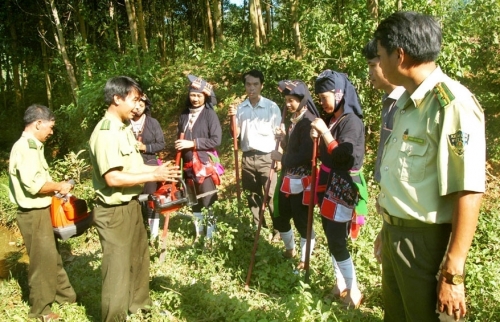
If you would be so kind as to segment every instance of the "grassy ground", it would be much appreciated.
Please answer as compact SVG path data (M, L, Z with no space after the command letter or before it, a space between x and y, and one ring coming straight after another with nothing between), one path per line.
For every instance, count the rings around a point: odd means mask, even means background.
M372 256L372 243L381 226L381 219L374 213L373 200L377 189L373 182L369 182L371 193L370 214L359 238L348 245L356 265L359 282L365 298L360 309L347 311L327 296L335 283L325 240L318 215L314 218L318 241L311 262L311 274L309 283L304 285L304 275L294 270L298 260L282 259L283 243L271 243L266 239L270 231L262 230L249 292L244 289L254 237L249 211L243 206L242 213L238 214L231 163L233 159L229 134L224 132L223 145L220 150L227 171L219 202L214 206L218 220L218 231L211 245L193 244L194 229L191 221L183 216L172 216L170 223L165 262L159 263L160 248L157 241L151 246L151 297L154 303L151 314L129 316L131 321L383 321L383 310L381 296L381 268ZM496 142L500 136L498 117L489 118L488 137L488 189L481 211L479 226L468 258L466 280L469 312L466 321L500 321L500 242L499 200L500 192L498 174L500 155ZM100 321L101 253L97 232L92 228L84 235L61 243L61 251L67 272L78 295L78 303L52 307L68 322ZM26 321L28 309L27 263L21 238L14 221L15 211L7 196L7 177L4 171L0 176L0 224L9 229L10 236L8 252L0 262L8 272L7 277L0 280L0 321ZM84 179L74 192L78 196L89 198L91 194L90 180ZM369 171L374 155L368 146L366 178L372 177ZM0 244L0 249L8 247Z

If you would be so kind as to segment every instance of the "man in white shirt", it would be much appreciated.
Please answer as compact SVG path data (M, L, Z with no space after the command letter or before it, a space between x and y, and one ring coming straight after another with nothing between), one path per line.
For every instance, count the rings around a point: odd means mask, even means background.
M243 152L242 167L242 181L243 189L248 190L248 202L254 218L254 223L258 225L259 219L259 211L263 202L265 185L269 176L271 164L271 153L275 148L274 130L281 125L281 112L277 104L270 100L261 96L261 92L263 87L264 77L261 71L255 70L251 70L243 75L247 99L236 107L231 105L228 114L230 116L236 115L236 129L232 129L240 139L240 146ZM274 209L272 200L276 184L276 173L274 173L268 195L268 206L271 217L273 215ZM264 219L262 226L267 227Z

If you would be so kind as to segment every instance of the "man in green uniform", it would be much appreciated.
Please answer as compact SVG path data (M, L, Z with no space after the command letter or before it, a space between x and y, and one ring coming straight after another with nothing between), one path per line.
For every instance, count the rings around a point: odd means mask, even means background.
M105 101L108 107L103 119L97 124L89 141L90 157L93 170L93 184L97 197L94 211L95 225L99 233L103 253L102 264L102 321L124 321L128 313L135 313L139 310L148 310L151 303L149 296L149 252L147 235L137 197L142 191L142 184L146 182L159 181L172 181L181 176L177 166L148 166L144 164L135 138L127 123L133 116L133 111L139 107L142 90L134 80L124 75L108 79L104 89Z
M28 275L30 311L28 317L33 318L38 318L43 321L55 321L59 319L59 315L50 311L52 302L65 303L72 303L76 301L76 295L70 283L57 248L50 216L50 208L52 196L55 192L66 194L72 189L72 184L65 182L52 182L44 155L44 143L53 132L55 121L54 115L47 107L39 105L32 105L25 110L24 118L25 128L20 139L13 146L9 161L9 188L11 201L18 205L17 220L30 259Z
M432 17L412 12L396 12L380 23L375 33L380 64L384 75L390 83L403 86L406 90L398 100L393 129L385 143L381 166L381 191L378 202L383 209L382 248L382 260L383 270L382 281L385 321L439 321L439 315L450 316L458 320L466 314L465 294L463 281L466 258L476 229L480 205L485 186L485 131L483 110L469 90L444 74L435 62L440 51L442 36L440 26Z

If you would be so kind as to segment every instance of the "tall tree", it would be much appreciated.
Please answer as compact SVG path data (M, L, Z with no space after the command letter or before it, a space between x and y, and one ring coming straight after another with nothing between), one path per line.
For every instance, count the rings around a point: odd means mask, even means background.
M249 0L249 14L252 32L252 34L254 38L254 44L255 48L258 53L261 51L261 42L259 26L258 18L257 14L256 1L259 1L257 0Z
M136 58L136 63L138 71L142 70L141 69L141 63L139 58L138 49L138 36L136 19L136 15L134 1L132 0L125 0L127 15L129 23L129 27L131 32L131 39L135 54Z
M54 25L55 29L54 36L58 49L61 55L66 68L67 74L71 88L72 95L75 103L77 102L77 95L78 85L73 65L71 61L67 52L66 44L63 27L61 23L59 18L59 14L55 4L55 0L49 0L47 5L48 5L51 13L54 20Z
M264 44L267 44L267 39L265 26L264 25L262 13L260 0L255 0L256 16L257 14L258 22L258 26L261 38Z
M84 50L84 53L87 71L87 75L88 77L92 77L91 65L87 47L87 34L85 21L82 8L83 4L82 4L81 0L76 0L75 7L75 11L77 18L78 22L78 26L80 33ZM45 47L45 42L41 45ZM42 47L42 50L46 48Z
M45 36L46 32L42 18L39 21L39 30L40 40L42 55L44 74L45 83L47 99L49 108L53 109L52 96L52 85L49 70L49 59L47 53L47 48Z
M214 16L215 24L216 38L218 43L221 44L224 40L223 28L222 19L222 0L213 0L214 6Z
M210 49L213 50L215 49L215 43L214 30L213 26L211 8L209 0L205 0L205 6L206 14L205 19L207 31L207 38Z
M140 41L142 49L144 52L148 52L148 48L144 18L144 13L142 4L142 0L136 0L137 2L137 12L138 32Z
M125 3L129 25L130 30L131 34L131 40L132 44L134 47L138 47L138 36L136 18L134 2L133 0L125 0Z
M121 43L119 29L118 24L118 20L116 16L116 11L115 7L114 0L110 0L112 1L109 1L109 15L112 22L112 24L114 27L115 34L115 38L117 43L117 47L118 51L121 51L122 46Z
M266 26L266 31L268 38L271 38L272 26L272 19L271 4L271 0L265 0L266 8L266 21L265 28Z
M291 0L290 5L290 14L292 18L293 33L295 58L297 59L301 59L303 55L303 53L302 42L300 33L299 12L299 0Z

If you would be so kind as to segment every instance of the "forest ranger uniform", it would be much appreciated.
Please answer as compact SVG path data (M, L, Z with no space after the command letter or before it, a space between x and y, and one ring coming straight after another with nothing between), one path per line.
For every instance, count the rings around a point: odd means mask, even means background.
M393 130L385 143L382 161L379 203L384 212L382 233L383 296L387 321L438 321L436 311L437 295L437 276L449 242L455 193L462 191L485 192L485 131L483 110L468 89L446 76L438 66L419 86L411 96L406 90L398 101Z
M44 145L30 133L23 132L22 136L14 145L11 151L9 163L9 188L11 201L18 205L17 216L17 222L23 238L29 258L28 281L30 292L29 296L30 310L28 316L32 318L39 318L52 312L50 307L53 302L64 303L72 303L76 301L76 294L70 283L57 247L57 242L55 238L50 215L51 195L38 193L46 182L52 181L48 171L48 165L44 156Z
M114 115L106 112L105 116L96 126L89 141L89 147L90 157L93 169L93 184L97 197L94 211L95 225L98 230L103 252L102 263L102 320L108 322L117 319L125 319L127 313L135 313L139 309L144 309L151 304L149 296L149 253L147 235L137 197L142 192L143 188L140 184L129 187L109 187L106 183L104 176L110 169L120 168L125 172L134 173L143 167L143 160L136 144L137 142L130 128Z

